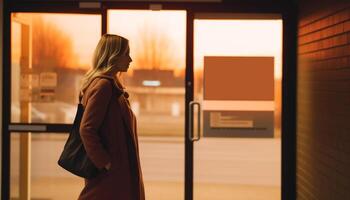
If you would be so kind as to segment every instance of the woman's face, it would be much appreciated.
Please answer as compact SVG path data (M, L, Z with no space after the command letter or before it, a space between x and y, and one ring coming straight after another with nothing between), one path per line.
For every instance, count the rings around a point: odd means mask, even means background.
M132 61L132 60L129 54L130 52L129 46L126 48L128 48L125 54L126 55L120 56L120 59L118 63L118 68L121 70L119 71L126 72L127 72L128 69L130 64Z

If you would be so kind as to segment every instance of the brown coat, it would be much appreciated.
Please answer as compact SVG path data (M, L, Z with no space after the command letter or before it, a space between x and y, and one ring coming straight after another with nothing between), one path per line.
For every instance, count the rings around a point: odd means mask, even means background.
M80 132L82 140L88 156L97 167L102 169L108 162L111 162L111 168L106 172L100 173L97 177L90 179L85 179L85 186L79 196L78 200L145 200L144 187L139 157L138 140L135 115L131 111L127 93L117 85L112 77L104 75L94 79L86 90L82 99L82 103L85 109L80 126Z

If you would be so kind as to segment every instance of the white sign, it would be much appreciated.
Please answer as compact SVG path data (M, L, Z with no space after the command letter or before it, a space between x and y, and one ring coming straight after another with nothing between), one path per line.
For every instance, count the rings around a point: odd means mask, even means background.
M210 115L210 127L215 128L253 128L253 120L240 120L234 119L237 117L229 116L224 116L219 112L211 112Z
M42 72L44 73L40 73L40 86L43 87L56 87L57 85L57 73L53 72Z

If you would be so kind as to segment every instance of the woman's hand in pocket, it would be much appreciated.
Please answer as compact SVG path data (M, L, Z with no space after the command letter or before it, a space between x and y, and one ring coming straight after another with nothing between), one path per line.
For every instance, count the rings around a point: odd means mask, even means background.
M111 162L109 162L105 167L105 169L110 170L111 164Z

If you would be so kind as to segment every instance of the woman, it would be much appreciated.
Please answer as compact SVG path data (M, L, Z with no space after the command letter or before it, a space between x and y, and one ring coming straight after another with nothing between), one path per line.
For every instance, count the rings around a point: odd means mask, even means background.
M79 196L78 200L145 200L144 188L139 156L136 122L135 116L130 108L128 99L128 95L124 90L119 78L121 73L128 70L129 64L132 60L129 55L129 47L128 40L118 35L104 34L100 40L94 52L93 67L84 77L80 95L82 103L85 109L80 126L80 132L83 144L90 159L101 172L95 177L91 179L85 179L85 186Z

